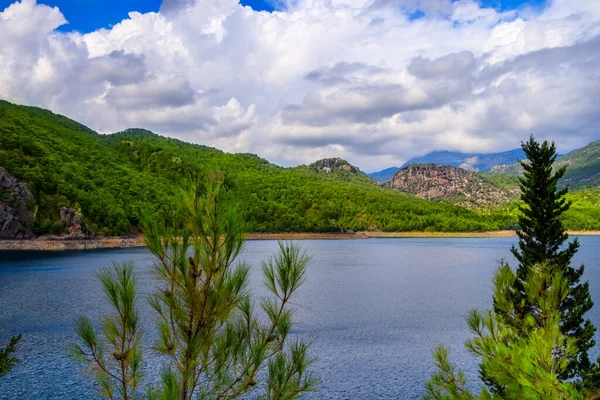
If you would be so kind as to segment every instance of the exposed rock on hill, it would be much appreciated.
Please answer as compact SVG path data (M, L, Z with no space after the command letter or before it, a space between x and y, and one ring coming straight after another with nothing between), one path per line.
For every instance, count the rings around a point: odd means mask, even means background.
M32 205L32 194L26 185L20 182L13 176L8 173L4 168L0 166L0 239L28 239L34 236L31 230L34 212Z
M315 172L323 178L329 180L350 182L364 184L371 186L373 183L369 177L362 171L345 160L340 158L327 158L316 161L307 167L303 166L297 168L307 168Z
M431 164L410 164L396 173L392 179L382 185L404 192L412 194L425 199L442 199L470 208L487 206L504 203L516 197L518 193L505 190L498 187L472 172L456 167Z
M62 207L60 210L60 216L63 226L64 234L60 239L77 240L85 239L90 237L89 233L89 229L83 219L80 212L72 208Z
M327 159L318 160L308 166L318 172L323 171L327 173L330 173L338 171L344 171L358 174L362 172L357 168L353 166L345 160L338 158L325 158Z

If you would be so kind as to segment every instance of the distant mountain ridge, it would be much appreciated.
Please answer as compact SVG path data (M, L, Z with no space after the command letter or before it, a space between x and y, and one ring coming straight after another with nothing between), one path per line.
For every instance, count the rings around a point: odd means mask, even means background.
M439 199L468 208L475 208L501 205L518 198L519 177L524 172L517 161L510 163L506 161L526 159L521 149L516 149L507 152L478 155L472 153L436 152L412 159L418 161L425 159L436 161L431 163L409 163L400 168L391 168L369 176L378 186L388 187L426 199ZM600 140L562 156L559 155L555 163L556 168L567 166L565 177L559 181L559 185L567 185L573 190L596 188L600 186ZM474 171L479 167L488 169L481 173Z
M567 185L573 189L587 188L600 186L600 140L590 143L582 148L574 150L558 158L555 163L555 167L559 168L563 166L568 167L564 178L559 181L559 185ZM506 165L499 165L495 166L484 174L489 178L495 181L503 179L508 182L513 182L516 184L516 177L522 175L523 171L521 166L517 163Z
M435 151L419 157L412 158L405 163L400 167L392 167L369 175L372 179L377 180L386 181L392 179L395 173L410 164L435 164L452 166L475 172L484 172L490 170L495 166L512 164L526 157L521 149L519 148L503 152L493 153L467 153L447 151Z
M369 179L370 178L375 181L388 181L393 178L394 174L400 170L402 168L396 167L391 167L380 171L376 172L369 174L368 173Z

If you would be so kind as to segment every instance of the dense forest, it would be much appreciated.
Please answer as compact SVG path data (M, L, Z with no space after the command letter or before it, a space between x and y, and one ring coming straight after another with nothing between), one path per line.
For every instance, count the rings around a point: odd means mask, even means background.
M431 202L374 185L360 172L337 170L329 173L307 166L288 168L279 167L253 154L229 154L213 148L164 137L137 128L109 135L101 135L76 122L43 109L16 105L0 100L0 165L31 189L34 205L33 226L34 234L59 233L61 229L60 207L69 207L80 210L91 231L98 235L124 235L138 232L139 224L145 216L157 215L172 206L175 197L193 178L204 177L215 171L222 171L231 196L239 202L243 215L250 225L249 230L259 232L331 232L371 230L396 231L477 231L516 228L516 204L501 209L473 211L441 202ZM576 202L566 221L568 227L576 229L596 229L600 227L600 214L596 211L600 195L598 191L592 189L571 195Z

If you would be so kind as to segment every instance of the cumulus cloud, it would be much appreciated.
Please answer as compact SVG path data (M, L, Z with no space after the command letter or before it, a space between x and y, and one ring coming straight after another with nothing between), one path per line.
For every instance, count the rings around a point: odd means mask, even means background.
M87 83L106 82L116 86L130 84L143 81L146 77L146 69L143 55L126 54L121 49L102 56L89 58L87 62L83 63L80 77L81 81Z
M412 60L407 67L408 72L419 78L428 79L433 79L448 78L459 79L462 77L471 75L476 65L476 59L472 52L468 51L446 55L433 60L429 60L419 56Z
M341 61L330 67L321 67L310 72L305 75L305 79L323 84L329 86L355 83L372 79L379 74L381 74L386 71L382 68L358 62L350 63Z
M151 109L159 107L170 107L177 108L195 103L196 99L196 92L192 89L188 80L180 76L171 78L163 78L148 80L138 84L132 84L124 86L118 86L110 88L106 93L105 98L108 103L118 109Z
M475 0L279 0L276 13L257 12L232 0L164 0L159 12L143 14L135 12L115 26L86 34L56 32L66 21L59 9L37 4L35 0L21 0L0 11L0 98L47 107L80 121L101 132L111 132L134 126L231 151L252 152L284 165L311 162L320 157L342 156L367 171L382 169L433 150L500 151L516 147L532 132L540 139L554 139L562 153L597 139L600 92L600 5L586 0L553 0L541 8L522 7L509 13L483 7Z

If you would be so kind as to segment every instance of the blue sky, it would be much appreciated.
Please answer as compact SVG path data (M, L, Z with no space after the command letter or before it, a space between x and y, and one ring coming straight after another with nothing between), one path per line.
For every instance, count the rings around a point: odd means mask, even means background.
M155 12L159 10L162 0L47 0L39 0L36 2L52 6L57 6L61 11L69 23L59 28L62 31L69 31L76 30L85 33L93 31L100 28L108 28L126 18L129 12L135 11L143 13L150 12ZM261 0L243 0L242 4L251 6L254 10L272 10L272 6L268 3ZM17 0L0 0L0 11L16 1Z
M126 18L129 12L134 11L143 13L160 10L161 0L122 0L116 1L112 0L38 0L38 3L59 7L61 11L69 23L59 28L62 32L75 30L86 33L102 28L108 28ZM482 0L481 5L490 6L502 10L514 9L526 4L539 6L544 4L546 0ZM241 0L242 4L247 5L258 11L264 10L273 11L272 3L268 0ZM15 0L0 0L0 11L11 4Z

